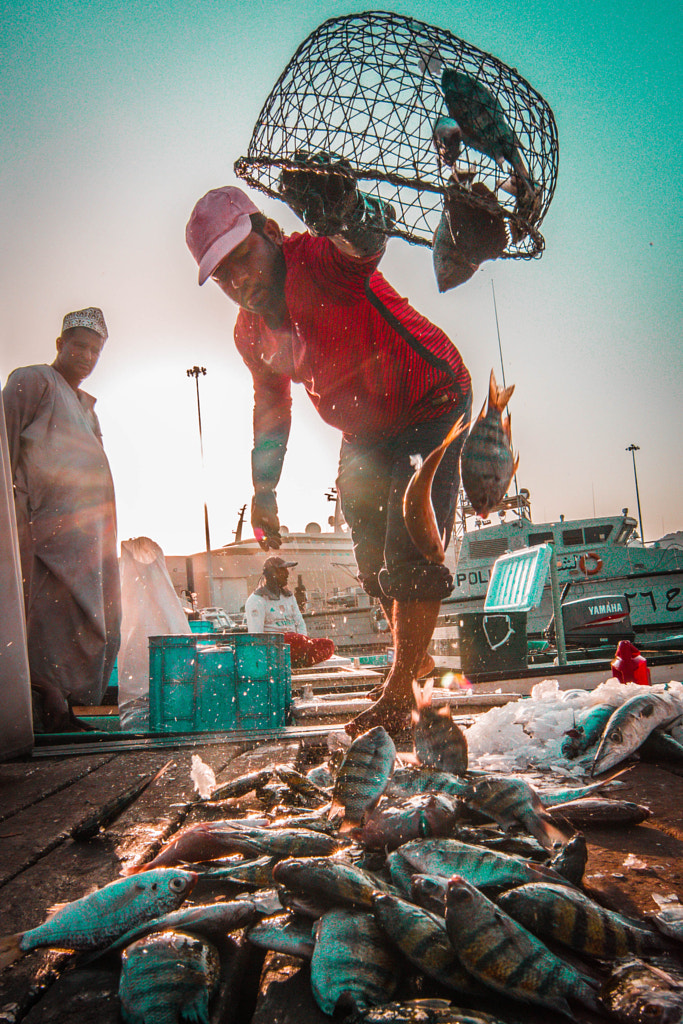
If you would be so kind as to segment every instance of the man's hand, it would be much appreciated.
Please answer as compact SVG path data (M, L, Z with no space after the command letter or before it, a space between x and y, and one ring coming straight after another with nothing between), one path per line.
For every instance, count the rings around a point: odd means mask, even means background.
M349 162L336 154L324 152L312 153L300 149L295 152L294 160L302 169L283 169L281 173L281 194L283 199L315 234L325 236L337 235L346 227L359 203L359 194L356 187L355 175Z
M280 548L282 541L280 533L280 526L275 492L273 490L255 493L252 500L251 513L251 524L256 538L262 550L276 549Z

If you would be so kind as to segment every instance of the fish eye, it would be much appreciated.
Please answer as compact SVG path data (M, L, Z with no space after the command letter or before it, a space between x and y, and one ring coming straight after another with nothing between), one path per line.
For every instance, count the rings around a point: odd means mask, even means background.
M185 889L186 885L185 879L180 876L175 876L170 880L169 885L170 889L176 892L181 892Z
M618 727L612 730L608 738L613 742L619 744L623 742L622 733Z

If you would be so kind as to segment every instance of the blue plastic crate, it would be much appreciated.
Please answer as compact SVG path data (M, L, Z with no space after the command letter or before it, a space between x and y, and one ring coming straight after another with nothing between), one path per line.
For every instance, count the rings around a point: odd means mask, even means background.
M552 544L541 544L536 546L523 549L500 556L494 564L484 604L485 612L505 612L528 611L540 603L552 556Z
M289 648L281 634L199 634L149 637L150 687L150 731L155 732L181 732L273 729L285 726L291 700L291 672Z

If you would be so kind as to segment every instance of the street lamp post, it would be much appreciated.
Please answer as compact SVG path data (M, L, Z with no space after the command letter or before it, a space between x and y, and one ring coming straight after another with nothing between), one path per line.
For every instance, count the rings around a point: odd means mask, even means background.
M635 454L636 451L640 450L639 445L631 444L624 450L631 452L633 461L633 467L635 483L637 503L641 538L641 543L645 543L639 493L637 473L636 469Z
M209 596L209 602L212 607L215 606L213 581L211 555L211 545L207 502L205 497L204 504L204 516L206 551L207 561L207 573ZM206 375L206 368L194 365L192 368L186 370L186 376L195 378L200 448L202 472L204 472L204 460L202 427L200 397L199 392L199 375Z

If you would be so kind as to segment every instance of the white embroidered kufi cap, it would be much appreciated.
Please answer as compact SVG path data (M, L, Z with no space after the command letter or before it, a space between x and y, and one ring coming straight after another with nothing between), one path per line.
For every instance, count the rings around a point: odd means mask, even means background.
M104 342L108 338L108 333L102 310L96 307L89 307L84 309L68 313L64 317L62 325L62 334L67 330L72 328L79 327L87 328L100 336Z

